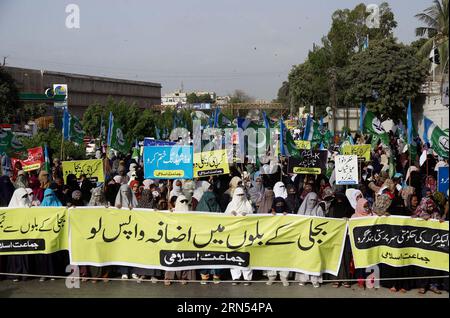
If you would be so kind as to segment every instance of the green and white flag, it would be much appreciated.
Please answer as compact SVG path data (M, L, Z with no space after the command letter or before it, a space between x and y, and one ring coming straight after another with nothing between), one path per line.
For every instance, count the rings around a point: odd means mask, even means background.
M130 144L126 139L123 133L123 131L121 127L114 119L112 112L110 112L109 124L108 137L108 146L125 154L127 154L130 150Z
M0 129L0 156L4 154L10 157L21 159L27 159L28 153L26 148L16 136L13 132L6 130Z
M429 143L434 151L440 156L444 158L449 158L449 136L432 121L426 117L424 117L424 132L423 137L424 141Z
M389 145L389 137L387 133L381 125L381 121L377 118L373 112L367 110L363 103L361 106L361 113L360 126L361 132L365 134L369 134L378 136L383 144L387 146Z
M63 119L63 135L65 140L69 140L73 142L78 144L82 144L85 133L82 128L80 120L77 117L70 114L67 109L64 110Z

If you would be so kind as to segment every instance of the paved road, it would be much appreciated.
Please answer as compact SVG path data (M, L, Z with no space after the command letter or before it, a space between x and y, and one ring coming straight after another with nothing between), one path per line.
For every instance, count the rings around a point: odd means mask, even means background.
M41 282L34 280L19 282L15 282L8 280L0 281L0 298L33 298L37 297L50 298L62 297L67 298L90 298L94 297L109 298L395 298L449 298L449 293L444 291L440 296L428 291L425 295L418 294L416 289L405 293L392 293L386 288L362 290L355 285L350 288L334 288L329 284L323 285L319 288L314 288L310 285L302 286L295 284L285 287L278 283L268 287L263 281L256 282L249 286L240 285L234 286L228 283L202 285L195 282L184 285L177 283L165 287L161 282L154 284L150 282L143 282L139 284L134 281L111 281L107 283L101 282L94 284L90 282L80 282L80 288L67 288L64 280L60 280Z

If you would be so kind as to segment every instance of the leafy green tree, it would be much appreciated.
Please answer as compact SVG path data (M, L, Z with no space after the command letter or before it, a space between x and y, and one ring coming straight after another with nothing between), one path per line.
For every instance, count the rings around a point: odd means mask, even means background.
M14 80L10 74L5 71L1 66L0 69L0 123L13 123L19 121L17 116L20 112L22 106L19 100L19 92L16 85Z
M191 93L187 95L187 103L190 104L195 104L201 102L198 100L200 100L198 96L194 93Z
M235 103L248 103L254 101L254 98L250 96L245 92L243 90L237 89L236 89L231 96L230 101L230 103L234 104Z
M49 108L49 106L45 104L40 104L36 105L30 104L25 104L23 108L23 112L21 112L20 116L22 120L22 121L26 121L35 119L44 116L47 112Z
M423 44L417 54L422 58L426 60L433 47L434 42L439 51L441 62L438 70L448 70L449 52L448 48L449 42L448 32L449 32L449 0L434 0L432 5L422 12L414 16L427 25L425 26L416 28L416 36L427 36L427 40Z
M331 106L337 107L342 106L348 106L345 99L346 95L344 81L346 69L350 63L352 56L362 51L365 38L369 36L370 42L389 38L397 25L394 16L387 3L383 3L379 6L380 12L380 28L369 29L365 22L370 13L366 12L366 7L363 3L358 5L353 9L336 10L332 16L332 24L327 36L322 38L322 47L313 43L313 48L309 53L306 61L293 67L288 76L288 81L283 83L278 93L278 100L291 108L291 113L295 113L299 106L314 106L316 117L324 116L326 107Z
M397 119L403 117L405 113L405 105L409 98L414 99L418 94L427 72L426 69L414 55L414 48L401 44L395 43L394 39L373 42L370 49L354 55L349 66L345 71L346 101L347 105L358 105L363 101L368 107L368 108L393 119Z
M60 158L61 148L61 142L62 136L61 131L51 127L48 131L44 132L40 132L36 135L30 138L26 137L20 137L20 139L26 148L44 147L45 143L47 144L49 155L52 159L55 158ZM77 145L69 141L64 141L63 146L64 156L63 160L66 160L68 158L75 160L84 159L86 158L86 150L84 144Z
M200 96L199 97L199 103L212 103L214 102L210 95L208 94L204 94Z

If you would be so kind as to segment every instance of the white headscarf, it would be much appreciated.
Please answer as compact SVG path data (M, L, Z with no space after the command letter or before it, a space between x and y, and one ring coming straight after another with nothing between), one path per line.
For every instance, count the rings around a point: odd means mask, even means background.
M11 208L30 207L32 204L32 200L29 193L28 189L24 188L19 188L14 191L14 192L9 203L8 207Z
M314 216L324 216L322 209L319 208L318 201L318 196L315 192L311 192L307 194L298 210L297 214L301 215Z
M154 181L150 179L145 179L143 182L144 189L150 189L150 185L154 184Z
M229 192L230 196L233 196L234 194L235 189L238 187L239 182L243 181L242 180L242 179L236 176L232 178L229 183Z
M405 179L405 181L409 181L408 180L410 176L411 172L416 171L421 171L415 166L410 166L407 171Z
M113 180L118 184L122 184L122 180L123 180L122 176L118 175L117 175L113 177Z
M196 199L198 203L201 199L204 193L204 192L208 190L210 186L210 183L206 181L201 181L197 183L197 188L195 189L192 197Z
M357 189L353 189L351 188L346 190L345 194L351 205L353 209L356 209L357 201L357 199L356 199L359 195L363 196L361 191Z
M187 198L183 195L178 195L177 198L175 205L174 212L184 212L189 211L189 207ZM183 202L180 201L185 201Z
M124 208L128 208L131 206L132 208L136 208L138 206L138 202L136 197L134 193L128 185L129 184L125 184L120 187L118 194L117 192L117 194L115 202L115 206L119 205Z
M274 198L281 197L284 199L286 199L288 195L287 194L286 188L283 182L277 182L274 187L273 190L275 195Z
M177 179L178 180L175 180L173 184L173 188L170 193L169 197L169 201L173 196L179 197L177 196L183 195L182 188L182 186L178 186L175 184L179 181L182 181Z
M224 213L230 215L233 211L237 213L237 215L243 215L251 213L253 213L253 210L251 204L247 199L243 188L239 187L237 187L234 191L233 197L229 204L228 205Z

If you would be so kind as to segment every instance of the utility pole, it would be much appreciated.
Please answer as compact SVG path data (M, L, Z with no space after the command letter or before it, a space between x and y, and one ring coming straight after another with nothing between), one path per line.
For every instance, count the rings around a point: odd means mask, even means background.
M6 60L8 57L9 56L4 56L3 58L3 62L2 66L5 66L6 64Z
M332 109L332 121L333 131L336 131L335 122L335 113L337 105L336 89L337 75L336 70L333 66L332 68L328 69L329 80L330 86L330 106Z

